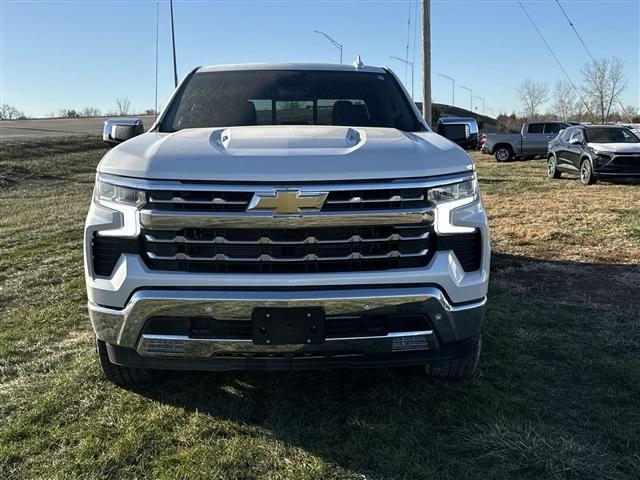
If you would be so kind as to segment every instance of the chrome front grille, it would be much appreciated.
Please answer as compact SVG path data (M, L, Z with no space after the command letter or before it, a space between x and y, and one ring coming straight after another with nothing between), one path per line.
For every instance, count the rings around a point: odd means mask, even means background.
M429 188L470 180L474 174L470 171L426 179L409 179L390 181L285 184L281 185L168 181L143 180L101 175L102 181L144 191L147 199L137 212L140 229L137 253L152 270L216 273L301 273L371 271L421 267L427 265L440 244L433 230L434 209L428 197ZM472 247L463 268L474 268L477 264L475 236ZM104 271L113 266L111 254L109 264Z
M147 193L148 201L146 207L161 211L173 210L194 211L221 211L244 212L248 205L253 194L251 192L179 191L152 191Z
M147 193L148 200L145 208L160 211L196 211L201 212L211 211L246 212L254 195L254 191L199 191L177 190L156 190ZM373 190L361 189L331 191L320 211L383 210L417 208L428 206L424 189L420 188L412 189L377 189Z
M414 189L389 189L367 190L356 190L334 191L330 193L323 207L323 211L348 210L380 210L427 207L426 190L422 188L416 188Z
M379 270L414 267L426 264L431 254L432 235L430 225L413 226L386 226L261 229L225 229L193 228L178 230L147 230L143 232L143 256L151 269L203 272L257 272L280 273Z

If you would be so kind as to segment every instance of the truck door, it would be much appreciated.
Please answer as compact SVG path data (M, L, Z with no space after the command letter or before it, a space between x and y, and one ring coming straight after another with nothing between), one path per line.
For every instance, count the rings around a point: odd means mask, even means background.
M547 137L544 131L544 123L528 123L527 131L522 133L522 153L525 155L536 155L546 153L547 149Z

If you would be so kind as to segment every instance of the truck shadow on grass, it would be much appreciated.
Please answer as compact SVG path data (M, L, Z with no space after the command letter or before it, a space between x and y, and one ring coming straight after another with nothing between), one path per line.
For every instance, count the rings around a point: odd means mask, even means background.
M212 421L230 421L235 434L256 439L267 435L288 447L301 448L340 470L373 478L568 478L634 477L640 464L636 449L640 444L640 411L636 405L640 394L640 300L636 292L640 281L640 266L551 262L496 254L494 258L490 296L483 333L483 351L479 375L471 382L431 385L418 368L363 370L328 370L283 372L170 373L163 383L137 393L159 402L180 407L189 414L203 415Z

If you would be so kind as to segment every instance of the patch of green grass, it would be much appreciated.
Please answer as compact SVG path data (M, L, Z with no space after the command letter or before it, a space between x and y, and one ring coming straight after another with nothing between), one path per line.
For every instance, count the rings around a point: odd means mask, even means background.
M626 210L614 209L613 212L618 214L619 218L622 222L626 226L629 233L629 237L637 241L640 241L640 209L632 210Z
M0 187L0 360L0 479L180 478L361 479L427 478L432 479L636 479L640 473L640 409L636 408L640 392L640 300L632 294L640 283L639 265L588 264L509 255L507 246L494 260L479 376L470 382L430 385L417 369L284 372L175 373L150 388L129 392L103 381L94 357L91 329L86 315L82 263L82 229L92 185L75 179L91 177L104 149L96 140L75 138L26 148L3 145L2 165L22 165L29 174ZM560 186L539 178L536 163L522 164L514 174L512 163L479 167L480 178L494 222L521 206L517 199L540 187L554 193ZM621 231L638 220L626 210L607 219ZM566 234L548 240L560 246L583 237ZM57 183L31 181L44 172L64 180ZM503 210L490 208L497 199L510 200ZM585 190L570 185L564 194L576 196ZM515 191L510 179L519 175ZM500 236L509 233L499 224Z

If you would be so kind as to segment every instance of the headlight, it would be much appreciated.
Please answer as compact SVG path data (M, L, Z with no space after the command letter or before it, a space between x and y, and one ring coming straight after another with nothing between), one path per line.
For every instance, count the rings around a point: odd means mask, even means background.
M472 179L462 182L429 189L428 194L428 199L435 204L439 204L461 200L467 198L471 199L475 197L478 192L477 178L475 174Z
M135 206L139 206L145 204L145 195L143 191L133 189L107 183L103 181L97 180L94 192L95 199L97 203L104 204L114 203Z

